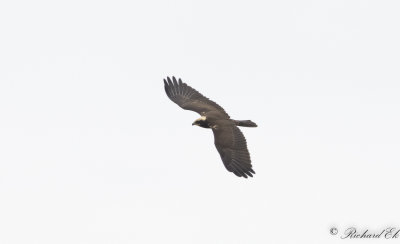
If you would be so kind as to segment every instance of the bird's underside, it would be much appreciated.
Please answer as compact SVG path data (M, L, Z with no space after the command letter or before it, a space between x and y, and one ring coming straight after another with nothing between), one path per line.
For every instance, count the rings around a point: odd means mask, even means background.
M195 111L202 116L192 124L205 128L211 128L213 132L215 145L227 170L240 177L252 177L255 173L252 168L250 156L249 152L248 152L246 140L243 134L237 126L254 127L258 127L255 123L249 120L235 120L231 119L224 109L214 102L210 100L191 87L181 81L181 78L177 81L174 76L172 80L167 76L167 80L164 79L165 90L169 98L183 109Z

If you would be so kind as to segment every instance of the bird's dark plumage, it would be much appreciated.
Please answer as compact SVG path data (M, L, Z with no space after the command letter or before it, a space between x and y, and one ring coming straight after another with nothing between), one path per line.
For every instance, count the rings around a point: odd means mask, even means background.
M249 152L248 152L246 140L243 134L237 126L254 127L258 127L255 123L249 120L232 120L221 106L207 98L191 87L181 81L181 79L177 80L173 76L171 80L168 76L166 81L164 78L165 91L168 97L182 108L187 110L191 110L199 113L202 117L195 121L192 125L196 125L206 128L211 128L213 132L215 145L227 170L240 177L252 177L255 173L252 168L250 156Z
M173 76L172 80L167 76L167 80L164 79L165 90L168 96L171 100L177 104L182 108L186 110L191 110L196 112L202 115L207 112L212 111L220 111L221 115L224 115L227 119L229 116L224 110L224 109L214 102L210 100L201 94L196 90L181 81L181 79L177 80Z

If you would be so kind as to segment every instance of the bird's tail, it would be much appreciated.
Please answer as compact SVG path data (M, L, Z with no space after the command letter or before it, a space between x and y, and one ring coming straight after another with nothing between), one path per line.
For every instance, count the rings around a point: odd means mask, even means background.
M250 120L233 120L237 126L250 127L257 127L257 124L253 122Z

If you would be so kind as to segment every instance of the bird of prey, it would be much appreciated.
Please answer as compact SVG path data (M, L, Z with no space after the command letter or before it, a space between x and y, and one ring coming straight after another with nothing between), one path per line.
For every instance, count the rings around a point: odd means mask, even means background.
M234 173L237 177L253 177L254 171L252 168L250 156L247 146L246 140L243 134L237 126L252 127L258 127L255 123L250 120L235 120L230 118L230 117L221 106L204 96L196 90L174 77L171 80L168 76L164 81L165 90L168 97L175 103L185 110L190 110L198 113L202 116L191 124L206 128L211 128L213 132L215 145L227 170Z

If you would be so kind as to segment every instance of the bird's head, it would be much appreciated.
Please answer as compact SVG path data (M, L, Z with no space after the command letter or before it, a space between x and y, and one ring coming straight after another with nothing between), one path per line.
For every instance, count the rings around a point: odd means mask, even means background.
M193 122L192 125L196 125L204 128L209 128L207 121L206 123L206 118L205 116L201 116L201 117Z

